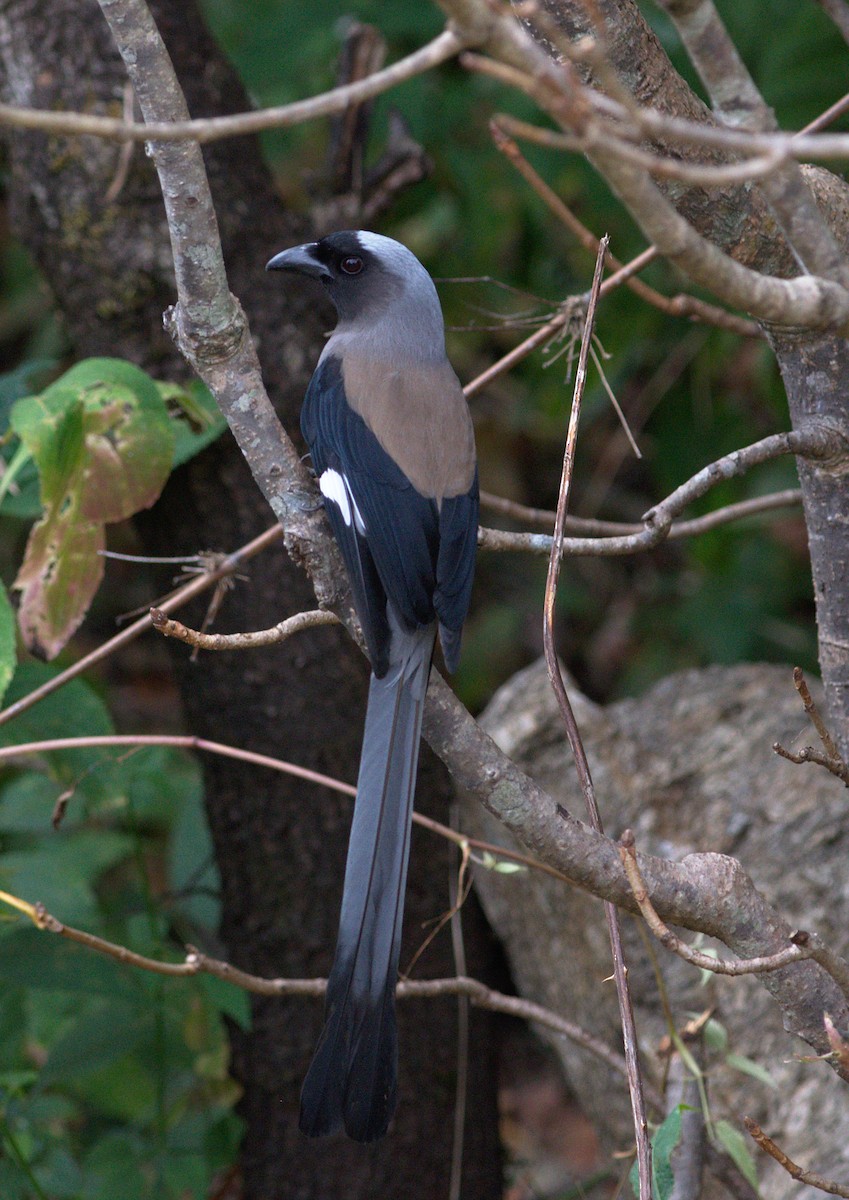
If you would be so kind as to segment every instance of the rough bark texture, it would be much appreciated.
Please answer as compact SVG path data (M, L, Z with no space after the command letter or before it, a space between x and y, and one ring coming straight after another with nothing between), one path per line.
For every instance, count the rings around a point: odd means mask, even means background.
M393 1132L371 1151L340 1138L330 1146L301 1138L296 1125L298 1089L321 1023L320 1003L258 1000L251 1034L232 1030L233 1070L245 1090L241 1111L247 1123L243 1160L246 1198L444 1195L450 1161L456 1038L455 1003L405 1004L400 1010L401 1099ZM78 355L122 355L165 377L186 374L161 326L161 312L174 298L168 242L156 177L140 146L116 203L102 201L118 166L119 150L111 144L31 135L10 140L12 221L51 283ZM326 975L334 943L350 809L348 802L299 784L215 760L205 762L208 811L223 881L223 940L233 962L262 975ZM348 638L338 630L311 631L279 648L238 657L208 655L192 666L181 647L175 652L188 728L197 733L293 760L345 779L355 779L365 695L365 663ZM205 152L232 288L243 301L258 343L269 388L289 429L295 431L302 394L332 315L262 271L272 250L307 238L311 231L279 205L253 140L218 142ZM4 99L34 106L121 113L124 73L95 0L4 0L0 7ZM267 526L272 518L233 445L227 438L173 479L162 501L139 524L152 551L171 554L207 546L232 549ZM250 102L207 35L193 6L181 0L162 0L153 11L196 116L245 110ZM487 1198L501 1191L489 1018L473 1015L470 1084L474 1098L467 1129L464 1196ZM304 576L278 551L252 563L251 578L226 601L221 629L262 628L314 602ZM421 925L447 908L447 853L441 844L415 836L409 889L407 958L421 939ZM448 788L445 773L429 756L422 763L420 795L425 810L445 819ZM471 971L491 972L490 945L473 910L466 929ZM449 942L443 935L423 959L421 972L451 974Z
M762 665L687 672L664 680L642 697L601 708L571 691L609 836L633 827L639 849L678 861L693 850L711 850L739 857L760 888L796 927L818 931L837 952L846 951L849 895L845 866L849 842L844 785L819 768L793 766L770 749L776 739L796 749L812 740L788 669ZM742 1114L752 1115L798 1161L815 1164L832 1178L845 1178L849 1170L849 1115L844 1084L822 1061L798 1061L807 1049L783 1031L780 1011L755 977L700 980L700 972L653 944L677 1024L711 1006L729 1033L729 1051L747 1056L768 1069L778 1084L776 1091L710 1057L709 1085L712 1111L738 1126ZM570 1017L613 1047L622 1049L617 1003L610 977L610 953L601 905L586 894L537 872L506 876L478 870L475 880L488 914L504 940L520 993ZM577 813L582 803L560 717L542 661L517 675L495 697L482 720L496 741L566 808ZM596 1059L559 1038L555 1043L571 1087L609 1149L624 1148L633 1140L625 1081ZM659 1084L664 1070L657 1046L667 1032L654 971L633 918L622 923L641 1046L650 1077ZM464 807L464 824L486 839L514 846L500 825L472 803ZM763 1168L764 1194L778 1200L794 1195L797 1185L774 1164Z

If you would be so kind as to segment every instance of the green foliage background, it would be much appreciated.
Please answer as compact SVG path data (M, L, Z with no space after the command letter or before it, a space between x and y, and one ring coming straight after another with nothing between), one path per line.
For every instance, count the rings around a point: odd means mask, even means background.
M234 1161L239 1135L235 1086L228 1081L224 1018L247 1022L248 1005L241 993L208 979L170 980L131 970L36 930L10 908L0 922L0 1196L7 1200L46 1196L104 1200L207 1195L215 1173ZM5 770L0 781L0 889L46 905L61 919L155 957L179 959L187 940L216 951L217 880L204 820L198 767L182 754L156 750L121 757L84 750ZM583 687L599 701L635 691L672 670L715 662L767 659L816 667L813 613L803 522L790 510L768 520L728 528L630 560L569 560L560 596L560 646ZM489 275L533 295L510 294L488 283L439 283L450 327L450 352L462 378L468 379L523 337L522 329L486 329L506 316L546 310L587 286L592 264L492 146L487 123L497 110L533 118L529 103L451 64L377 101L372 156L377 157L390 106L398 108L434 162L431 178L402 198L380 229L409 243L437 277ZM604 304L598 324L607 377L625 411L640 421L641 462L614 453L618 426L598 379L590 384L583 418L573 512L630 520L719 454L788 425L782 389L767 345L664 317L621 291ZM206 16L259 104L283 103L331 85L341 21L348 15L380 26L393 59L417 47L442 26L437 9L409 0L362 1L204 0ZM564 358L536 355L474 402L485 487L538 507L554 505L570 389ZM764 6L754 0L730 0L721 6L738 46L785 127L801 127L845 90L845 49L818 7L803 0L770 0L770 37L763 37ZM540 652L543 561L483 557L459 686L469 704L479 707L508 674ZM5 429L11 405L70 365L69 350L45 288L6 230L0 242L0 421ZM592 171L578 158L528 150L529 159L594 232L610 232L614 252L624 260L644 247L641 236ZM0 732L0 741L110 731L112 694L102 681L76 683ZM287 203L305 209L321 186L327 131L323 122L266 137L266 149ZM32 516L35 479L22 476L20 498L8 497L0 515L0 572L11 581ZM782 461L714 492L698 511L795 483L792 464ZM49 669L22 661L7 698L25 695ZM683 286L672 271L656 264L645 278L670 294ZM60 830L50 830L52 805L67 791L71 802ZM664 23L657 28L685 75L692 77ZM88 627L101 628L105 613L96 607Z

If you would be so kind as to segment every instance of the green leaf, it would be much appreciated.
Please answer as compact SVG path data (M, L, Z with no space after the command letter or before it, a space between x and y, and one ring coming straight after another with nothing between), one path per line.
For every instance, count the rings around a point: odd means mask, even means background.
M672 1110L655 1132L651 1140L652 1152L652 1191L654 1200L668 1200L674 1186L674 1175L671 1163L671 1157L680 1139L683 1104ZM629 1174L630 1182L635 1196L639 1196L639 1187L638 1166L635 1161Z
M71 484L79 475L82 469L85 441L82 403L75 392L55 386L42 395L26 397L15 404L11 414L11 427L28 449L38 469L41 485L42 503L46 509L62 502Z
M218 438L228 426L208 389L198 380L194 380L185 388L169 383L157 383L160 394L170 408L171 421L175 432L173 467L182 465Z
M507 875L525 871L527 869L521 864L512 862L500 858L489 851L484 851L479 861L479 865L485 869L498 873Z
M40 931L30 926L19 925L0 935L0 978L12 986L43 989L53 992L62 991L87 994L135 996L138 991L137 978L131 969L79 947L55 935Z
M716 1136L718 1141L753 1188L758 1192L758 1183L756 1167L752 1156L749 1150L748 1143L742 1132L731 1125L727 1120L721 1119L715 1123Z
M1 702L11 681L16 667L16 629L15 616L5 588L0 582L0 700Z
M0 726L0 745L17 745L43 739L89 735L106 735L114 733L114 727L104 704L91 687L80 678L68 683L7 724ZM47 774L65 788L75 788L74 804L82 808L88 803L114 807L124 805L124 768L114 761L118 752L102 747L55 751L42 757L37 774L44 774L43 762L47 764ZM15 703L57 675L56 669L38 663L20 663L8 691L7 702ZM45 830L49 827L51 804L44 812Z
M127 1056L145 1036L154 1016L150 1013L141 1013L131 1004L110 1000L89 1007L79 1020L75 1021L53 1045L40 1075L41 1084L73 1084L84 1075L89 1075Z
M778 1087L777 1082L768 1070L760 1064L747 1057L733 1053L728 1053L725 1058L727 1065L756 1079L774 1089Z
M148 1164L146 1150L138 1137L124 1130L108 1130L94 1142L84 1161L85 1190L82 1194L86 1200L114 1200L117 1196L124 1200L149 1200L150 1194L149 1182L146 1177Z
M52 388L73 389L83 405L86 460L82 480L81 513L89 519L108 523L125 519L142 508L149 507L158 496L170 472L174 443L174 434L165 405L154 382L140 368L117 359L88 359L71 368ZM44 395L50 397L51 387Z
M75 503L69 499L68 504L49 509L48 515L33 527L28 541L24 559L13 586L20 591L19 620L21 632L28 649L37 656L49 660L58 654L82 622L103 576L104 561L99 552L106 547L103 525L83 520Z
M712 1050L722 1054L726 1053L728 1045L728 1033L724 1026L714 1018L710 1018L704 1026L703 1035L704 1040L707 1047Z
M76 365L39 395L21 398L11 410L11 427L31 454L39 474L44 515L32 530L15 586L22 592L18 617L26 645L40 657L53 658L71 637L85 615L103 575L104 523L122 520L155 502L171 469L175 437L165 404L154 382L134 365L114 359L90 359Z

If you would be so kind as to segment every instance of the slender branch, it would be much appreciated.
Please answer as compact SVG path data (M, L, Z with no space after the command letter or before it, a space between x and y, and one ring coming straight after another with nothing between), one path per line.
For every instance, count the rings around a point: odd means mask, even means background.
M634 836L632 830L625 830L619 844L620 859L638 907L648 926L664 947L700 969L723 975L736 976L776 971L793 963L812 958L833 978L847 999L849 999L849 964L824 944L818 935L802 930L793 931L789 936L791 945L771 955L739 960L722 960L691 947L670 930L658 915L649 898L637 860Z
M246 972L225 961L213 958L188 945L184 960L175 962L151 958L83 930L67 925L48 912L40 902L32 904L7 892L0 891L0 900L26 915L38 929L64 938L117 961L155 974L178 978L191 977L205 972L251 993L269 996L298 996L321 997L326 993L327 980L323 978L297 979L278 978L270 979ZM507 1014L541 1025L567 1038L602 1060L616 1072L627 1077L627 1068L624 1058L580 1026L534 1002L501 993L472 978L458 976L451 978L420 980L399 980L395 994L401 999L426 999L447 996L465 996L477 1007ZM654 1093L651 1101L662 1108L662 1099Z
M222 117L192 120L187 115L173 119L139 123L89 114L25 109L0 103L0 125L21 129L37 130L72 136L92 136L117 142L184 142L188 140L203 144L224 138L254 134L270 129L285 128L345 111L350 105L359 104L441 64L458 54L468 44L450 30L445 30L425 46L386 68L354 82L288 105Z
M325 787L350 797L356 796L356 787L329 776L302 767L282 759L274 758L222 743L210 741L190 735L168 735L164 734L130 735L109 734L67 738L49 739L0 747L0 762L13 762L28 757L69 750L127 747L132 749L161 746L216 754L295 776L315 785ZM530 856L503 846L472 837L443 824L415 810L411 819L421 827L464 848L469 848L490 856L494 862L504 860L547 874L561 882L571 885L572 880L557 869ZM54 816L54 825L59 825L67 804L60 802ZM480 865L488 867L484 860Z
M462 53L464 47L475 44L473 39L463 41L452 28L407 57L363 79L287 105L216 118L153 121L142 123L84 113L31 109L0 103L0 126L71 136L91 136L118 142L174 142L190 140L202 144L221 139L289 127L311 120L333 115L373 97ZM800 132L744 133L676 117L656 109L635 107L625 110L622 105L599 93L589 93L590 102L601 116L617 119L634 114L650 133L684 143L773 159L794 158L804 161L825 161L849 158L849 133L814 137L815 132L841 114L849 104L849 97L844 97ZM470 59L469 67L495 75L511 86L528 89L526 74L478 57Z
M849 1185L842 1185L813 1172L806 1171L797 1164L771 1139L767 1136L756 1122L748 1117L743 1117L744 1125L751 1136L761 1149L770 1156L793 1178L799 1182L816 1188L829 1194L843 1197L849 1199Z
M523 89L569 133L581 136L581 146L612 186L658 251L686 272L694 282L707 286L726 303L745 310L759 320L782 324L798 324L812 328L846 327L849 322L849 293L839 283L805 274L789 281L763 275L740 264L702 236L677 211L642 166L628 161L606 143L603 125L593 118L589 90L576 85L573 72L556 71L547 56L501 9L484 9L478 0L438 0L444 11L453 17L459 28L480 34L482 25L486 27L485 50L525 81ZM619 105L627 125L629 111Z
M200 649L219 651L224 650L241 650L279 644L304 629L339 624L339 619L334 613L323 610L315 610L298 613L265 630L232 634L208 634L188 627L178 621L168 618L162 610L154 607L150 609L149 617L152 625L163 636L177 639Z
M772 747L773 751L781 757L797 765L812 763L823 767L849 787L849 767L840 757L835 758L808 745L798 752L789 751L780 742L775 742Z
M0 712L0 726L16 717L119 649L150 629L150 616L146 614L46 682ZM220 560L215 569L200 574L158 604L160 611L167 613L175 610L224 579L234 576L245 563L283 537L283 529L276 524L252 540Z
M804 705L805 711L815 728L823 746L823 753L809 746L797 753L791 752L778 742L774 743L772 748L778 755L796 764L812 762L822 766L849 787L849 766L841 756L832 736L827 728L811 695L801 668L795 667L793 673L793 683Z
M666 539L674 540L697 535L736 520L764 514L782 508L798 506L801 502L801 489L788 489L733 503L694 519L672 522ZM482 490L480 498L482 508L516 520L546 528L554 527L555 511L533 508ZM595 535L602 537L640 533L644 526L632 523L567 516L564 525L564 531L585 535Z
M812 697L801 668L795 667L793 673L793 683L803 703L805 711L815 728L820 738L826 753L835 758L839 758L839 753L831 735L826 726Z
M642 528L638 533L602 538L563 537L562 541L563 553L588 556L626 555L653 548L668 537L674 517L695 500L704 495L718 483L743 474L752 467L789 453L822 461L842 459L846 451L843 436L827 424L811 424L806 428L773 435L724 456L701 470L645 514ZM514 533L483 528L479 532L479 546L493 550L520 550L543 554L551 554L552 535L533 533Z
M286 546L305 567L313 580L319 607L333 609L344 605L343 618L354 628L351 605L338 552L328 536L326 518L316 501L314 484L290 439L285 434L266 393L246 317L229 290L218 230L199 143L153 141L149 143L160 181L167 216L179 303L166 314L166 323L185 358L211 390L275 516L284 528ZM169 57L144 0L99 0L124 62L143 115L149 125L189 119L186 105Z
M656 108L625 105L603 93L587 89L585 98L597 117L615 122L620 135L628 131L629 124L634 120L640 128L629 131L635 143L644 135L693 148L701 147L727 154L764 155L797 159L805 162L839 160L849 157L849 133L821 134L814 132L825 118L832 120L837 114L830 109L800 132L783 131L772 133L742 130L677 116ZM511 87L536 95L532 76L527 70L512 67L501 61L472 54L468 60L461 55L461 64L491 76ZM557 145L564 147L563 134L551 133ZM841 112L849 100L838 101Z
M605 235L599 242L592 285L588 302L575 378L574 392L567 432L553 540L545 592L543 630L545 653L549 676L565 725L591 824L598 833L604 833L588 762L578 726L565 688L554 637L554 611L563 550L563 530L572 478L579 420L608 240ZM604 906L610 940L627 1067L627 1076L636 1139L640 1200L651 1200L651 1154L642 1078L638 1054L638 1042L617 909L611 902L605 902Z
M685 47L711 97L715 111L728 123L742 128L770 132L777 130L777 120L758 90L720 17L712 0L658 0L676 25ZM771 170L763 172L761 186L797 259L806 270L845 284L849 280L842 253L816 204L797 162L783 158L775 161Z
M849 94L847 94L826 109L817 117L806 126L805 126L801 132L803 134L813 133L827 126L849 109Z
M718 187L766 179L777 172L788 159L778 148L737 162L725 164L703 164L686 162L678 158L661 156L616 135L608 128L598 131L591 143L586 138L549 130L507 116L498 118L509 129L517 135L550 148L578 152L587 152L600 145L626 162L642 167L653 176L705 187ZM482 56L467 53L462 56L463 65L484 74L493 74L492 61Z
M507 134L509 130L519 136L531 136L531 131L538 132L536 127L504 115L499 115L489 123L494 143L544 201L554 215L568 228L584 247L593 253L597 252L598 240L539 175L521 152L515 140ZM624 281L634 293L660 310L675 316L686 315L693 319L717 326L745 336L762 337L761 329L754 323L687 294L667 297L639 280L630 278ZM622 264L608 251L607 265L617 270ZM652 247L653 257L657 254L656 248ZM541 130L543 134L548 135L551 131ZM555 138L563 135L553 134Z

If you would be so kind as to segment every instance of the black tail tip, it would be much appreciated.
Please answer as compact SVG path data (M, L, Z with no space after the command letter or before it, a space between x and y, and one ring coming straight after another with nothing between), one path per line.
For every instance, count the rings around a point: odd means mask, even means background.
M299 1127L302 1133L311 1138L329 1136L344 1130L347 1136L358 1143L367 1144L374 1143L386 1135L396 1107L396 1094L387 1097L385 1103L357 1104L357 1097L349 1098L344 1110L337 1106L329 1106L321 1100L316 1105L312 1098L302 1093L299 1120Z

